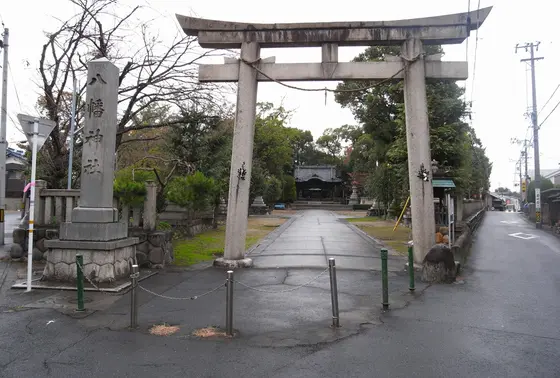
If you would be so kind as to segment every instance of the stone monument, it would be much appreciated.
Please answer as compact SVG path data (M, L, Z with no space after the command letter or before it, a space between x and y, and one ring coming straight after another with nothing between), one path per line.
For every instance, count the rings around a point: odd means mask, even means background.
M119 69L105 58L89 61L86 97L85 126L83 133L83 141L81 183L79 204L72 212L72 222L61 223L59 239L47 241L45 245L49 248L47 262L43 274L45 279L68 281L76 278L76 254L82 253L84 262L84 274L95 282L111 282L128 276L130 272L130 264L135 258L135 250L138 238L128 238L128 223L118 221L118 212L113 206L113 188L115 157L118 93Z
M250 213L254 215L263 215L268 213L268 207L265 203L262 196L257 196L252 203Z
M352 186L352 191L351 195L349 199L349 205L354 205L359 204L359 199L357 189L357 187L354 183Z

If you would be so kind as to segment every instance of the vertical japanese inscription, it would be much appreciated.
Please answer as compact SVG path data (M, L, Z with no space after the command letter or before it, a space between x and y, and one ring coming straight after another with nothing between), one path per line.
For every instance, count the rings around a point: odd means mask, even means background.
M105 58L99 58L88 63L88 73L86 85L85 120L84 130L80 137L83 142L82 152L80 206L73 212L73 221L91 223L100 222L110 222L114 221L113 200L113 188L116 135L115 125L117 124L118 94L119 71L117 67ZM91 208L99 209L92 213Z
M105 110L104 107L103 101L100 99L95 100L91 99L87 105L88 114L89 118L93 117L100 118L103 114Z
M84 168L84 173L88 174L101 173L100 166L99 162L97 158L92 158L94 159L87 159L87 160L86 164L82 167Z
M85 136L85 142L89 144L90 142L94 142L96 144L101 142L103 138L103 136L100 132L100 129L98 128L94 131L90 130L89 132L88 130L88 135Z

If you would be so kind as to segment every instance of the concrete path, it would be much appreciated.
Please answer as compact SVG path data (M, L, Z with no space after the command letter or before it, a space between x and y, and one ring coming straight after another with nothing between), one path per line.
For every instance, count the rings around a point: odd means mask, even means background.
M364 270L381 270L380 250L382 246L374 241L354 226L347 223L331 211L319 210L304 210L296 215L274 232L248 255L253 259L255 268L318 268L328 266L328 258L335 258L337 267L341 269ZM405 261L402 256L390 255L388 264L389 270L395 272L403 270Z

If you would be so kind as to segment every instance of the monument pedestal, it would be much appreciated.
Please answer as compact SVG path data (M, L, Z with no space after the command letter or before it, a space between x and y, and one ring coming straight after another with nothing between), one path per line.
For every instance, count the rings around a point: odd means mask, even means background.
M61 223L60 228L60 239L67 241L112 241L126 238L128 235L128 224L121 222L114 222L110 223Z
M83 262L84 276L96 283L110 283L122 278L127 278L130 274L130 265L135 262L136 246L139 242L138 238L127 238L111 241L87 241L65 240L51 240L45 241L45 245L49 248L48 253L47 262L43 274L44 278L48 280L63 281L75 281L77 276L76 259L77 254L83 255Z

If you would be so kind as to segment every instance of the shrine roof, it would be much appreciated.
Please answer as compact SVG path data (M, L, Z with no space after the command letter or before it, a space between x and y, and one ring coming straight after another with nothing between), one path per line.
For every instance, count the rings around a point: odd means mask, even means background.
M421 18L387 21L322 22L306 23L273 23L269 24L223 21L176 15L181 27L187 35L198 37L198 41L201 46L207 48L239 48L242 42L257 42L263 47L307 47L320 46L325 43L335 43L342 46L392 45L399 45L409 38L418 38L427 44L455 44L463 42L469 35L470 31L478 29L489 15L492 7L488 7L468 12Z
M317 179L326 182L342 182L342 179L336 176L336 166L324 165L322 166L297 166L294 173L295 178L296 182L301 182L308 181L313 179Z
M435 179L435 177L432 181L433 187L436 188L454 188L456 187L453 180L451 179Z

